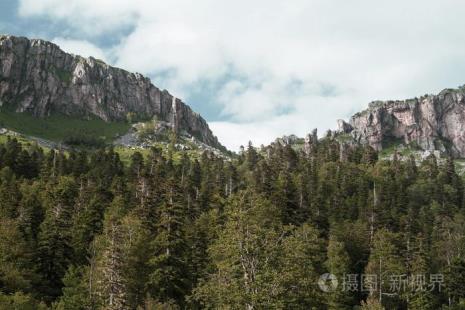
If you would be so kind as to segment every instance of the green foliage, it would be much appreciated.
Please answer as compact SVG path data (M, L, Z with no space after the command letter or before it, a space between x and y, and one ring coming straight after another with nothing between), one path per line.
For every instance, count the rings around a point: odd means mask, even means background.
M177 135L172 135L170 146L141 150L113 148L62 152L54 150L44 151L36 145L29 145L12 138L6 138L0 147L0 309L45 309L46 305L55 309L349 309L359 306L363 309L440 309L450 305L449 310L463 307L465 286L465 222L463 181L452 160L438 160L432 156L417 164L413 158L403 162L395 157L390 161L378 160L378 153L369 147L355 146L348 150L348 156L340 158L340 143L331 137L320 140L307 153L289 145L278 143L257 150L251 145L237 157L226 160L209 152L198 155L176 149ZM399 274L410 276L418 274L441 274L445 277L442 290L389 292L391 277ZM367 292L341 290L347 274L370 274L379 276L378 290ZM339 280L338 290L323 292L316 283L323 273L333 273Z
M131 124L135 122L136 122L137 118L136 120L136 114L133 112L128 112L126 116L126 119L129 124Z
M386 309L381 305L381 303L375 299L371 298L368 298L367 301L362 301L361 306L361 310L382 310Z
M395 295L396 292L391 290L392 289L388 285L393 277L406 274L405 265L401 256L402 250L400 247L400 240L398 235L384 229L380 229L374 236L372 248L369 260L364 274L376 276L376 290L369 293L378 298L380 294L382 298L388 299L385 303L389 305L397 303L398 296ZM394 294L394 296L388 294Z
M116 136L122 135L127 132L129 128L129 124L122 122L106 122L100 119L94 118L87 120L60 115L54 115L44 118L38 118L26 113L15 113L3 107L0 111L0 123L7 128L21 133L26 135L45 139L57 142L62 142L68 139L73 139L73 137L87 137L95 140L109 142L114 140Z
M143 140L144 139L149 138L155 134L155 123L154 121L150 121L145 123L144 124L143 122L141 126L138 126L138 138Z
M462 257L458 258L455 258L448 267L447 276L447 290L448 294L451 298L454 304L458 304L464 300L465 300L465 284L463 280L465 276L465 259Z
M27 247L26 242L22 239L16 222L10 219L2 218L0 222L0 280L2 291L9 294L27 290L31 287L31 281L34 277L33 271L31 269L32 265L27 261L31 259L31 253Z
M57 181L53 181L48 184L44 193L44 201L46 209L46 213L45 218L40 227L40 232L38 237L37 256L37 266L41 278L38 287L41 293L52 299L56 298L61 294L62 280L72 259L71 234L71 230L74 201L77 194L76 184L72 178L68 177L60 177Z
M45 304L34 299L31 295L22 293L21 292L17 292L12 295L7 295L0 293L0 309L29 310L45 310L49 308Z
M293 230L292 233L283 240L282 256L278 265L279 269L278 277L282 292L280 298L286 309L321 309L325 303L323 293L317 286L316 280L326 270L323 268L324 256L324 246L323 241L319 237L318 230L307 224L303 224L302 226Z
M278 258L279 240L282 232L276 210L273 211L273 206L261 197L247 192L240 192L231 198L230 203L226 211L229 219L221 230L217 241L209 248L216 271L197 289L195 296L206 308L226 308L235 306L254 308L273 308L280 304L278 297L281 289L275 288L278 278L278 272L275 268Z
M95 274L91 275L91 280L97 284L96 292L99 297L99 304L103 307L109 309L124 309L128 306L127 285L127 280L124 274L124 270L128 259L125 255L128 247L126 237L127 232L123 224L123 218L125 213L124 200L118 195L113 201L110 207L105 214L103 234L97 240L97 257Z
M307 225L295 229L282 227L279 213L271 203L263 197L249 192L239 192L231 197L227 207L228 220L222 228L217 241L211 245L209 251L212 257L215 272L207 277L203 283L196 290L194 296L204 306L208 308L226 308L239 306L247 308L285 308L318 307L323 304L321 294L317 289L315 280L322 270L322 244L315 229Z
M104 147L105 145L105 140L101 138L95 137L88 135L76 134L66 137L62 142L65 144L69 146L76 147L82 147L93 148Z
M348 254L344 243L337 240L333 234L329 240L327 251L327 255L328 257L325 263L328 271L339 279L343 279L347 274L351 274L351 268L350 258ZM348 309L353 302L351 299L350 293L339 290L335 290L334 292L329 292L326 297L328 301L328 305L330 309Z
M85 279L84 267L79 267L71 266L68 270L63 279L63 293L58 302L52 307L57 310L80 310L89 309L91 305L89 300L88 283L86 283Z

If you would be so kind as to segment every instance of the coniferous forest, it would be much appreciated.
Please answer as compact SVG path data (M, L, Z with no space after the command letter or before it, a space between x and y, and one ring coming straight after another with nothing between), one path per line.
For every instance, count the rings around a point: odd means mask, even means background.
M420 162L411 159L378 160L378 154L368 146L357 146L341 159L338 142L327 136L306 153L283 142L256 149L251 145L233 159L225 159L206 152L196 159L181 151L152 148L148 156L134 152L129 163L124 163L112 148L89 151L52 151L20 144L13 137L0 146L0 309L369 309L463 309L465 301L465 238L464 186L452 160L429 157Z

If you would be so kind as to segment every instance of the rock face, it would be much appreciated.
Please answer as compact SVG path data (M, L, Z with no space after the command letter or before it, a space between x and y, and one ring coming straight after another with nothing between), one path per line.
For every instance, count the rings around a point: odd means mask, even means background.
M348 123L341 119L339 119L338 121L337 119L338 132L346 133L350 133L353 129L353 127Z
M437 95L429 95L418 98L401 101L378 101L370 103L368 109L354 115L350 120L351 132L356 141L367 143L376 149L380 150L395 141L416 146L426 151L437 151L446 152L457 158L465 158L465 86L458 89L445 89Z
M318 138L317 129L313 129L312 133L311 134L307 134L304 141L304 152L305 152L307 156L311 155L314 151L318 142Z
M141 118L151 118L155 116L160 120L171 123L174 129L180 132L186 132L204 143L217 148L223 148L211 131L203 118L180 100L175 98L165 90L161 90L154 86L149 79L138 73L131 73L124 70L112 67L95 58L85 58L66 53L56 45L47 41L0 35L0 106L6 105L18 112L27 112L39 117L45 117L55 113L88 118L95 116L108 122L113 121L125 120L130 111Z

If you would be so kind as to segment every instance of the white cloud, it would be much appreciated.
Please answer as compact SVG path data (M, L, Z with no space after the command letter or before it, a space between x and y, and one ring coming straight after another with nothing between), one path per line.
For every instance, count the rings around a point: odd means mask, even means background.
M296 133L301 135L315 127L322 129L334 127L336 118L348 117L352 113L366 106L369 101L377 99L399 99L437 91L465 83L465 40L463 12L465 3L453 0L435 1L413 0L409 1L397 0L386 2L363 0L345 1L309 0L280 1L276 0L236 1L203 0L195 1L180 0L164 1L137 0L133 1L49 0L21 0L20 12L22 16L42 16L67 22L74 31L83 31L90 38L97 34L110 34L119 29L130 26L132 31L110 51L115 57L117 65L153 76L165 87L179 96L186 97L200 83L218 85L212 93L205 95L220 105L227 122L212 122L213 130L227 146L235 148L251 139L257 144L268 142L283 134Z
M138 0L132 0L128 1L124 0L68 0L64 1L60 0L19 0L19 15L22 17L47 17L59 20L69 24L74 29L92 36L101 34L107 31L112 32L131 25L135 22L137 11L133 9L138 6Z
M51 40L63 50L69 53L71 53L85 57L93 57L104 61L108 61L108 57L106 55L105 51L93 44L87 41L81 40L77 40L62 38L58 37Z

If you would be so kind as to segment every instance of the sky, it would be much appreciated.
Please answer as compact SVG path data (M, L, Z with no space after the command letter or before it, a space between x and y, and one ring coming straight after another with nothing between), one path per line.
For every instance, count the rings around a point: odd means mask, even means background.
M404 99L431 93L465 84L465 0L390 0L295 0L289 1L267 0L198 0L194 1L170 0L1 0L0 5L0 33L46 39L55 42L65 51L84 56L94 56L115 66L147 75L157 87L168 90L202 115L223 144L235 151L250 140L256 145L268 144L277 137L292 134L303 136L315 127L321 132L335 128L337 119L349 119L352 114L365 108L372 100Z

